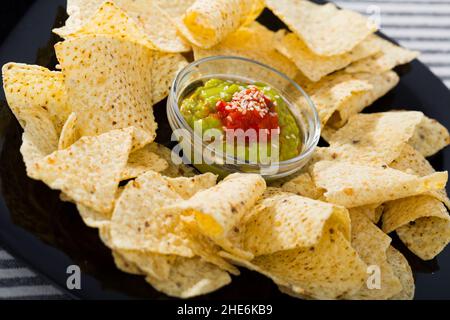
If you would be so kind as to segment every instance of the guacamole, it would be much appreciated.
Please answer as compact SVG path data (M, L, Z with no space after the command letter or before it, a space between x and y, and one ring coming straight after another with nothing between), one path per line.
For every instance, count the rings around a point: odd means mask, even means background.
M273 148L270 142L270 133L277 132L279 141L278 153L280 162L297 156L301 152L302 144L301 131L296 120L285 101L274 89L262 83L247 84L235 81L212 78L196 88L181 101L180 111L187 122L193 129L196 124L201 126L203 132L209 129L217 129L223 131L240 129L244 130L255 129L257 133L256 139L245 141L246 157L252 148L259 148L264 142L267 147L267 154L271 153Z

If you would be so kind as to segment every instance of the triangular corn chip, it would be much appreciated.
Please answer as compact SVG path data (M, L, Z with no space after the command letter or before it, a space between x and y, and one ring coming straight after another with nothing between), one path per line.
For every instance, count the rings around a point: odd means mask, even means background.
M386 203L383 215L383 230L387 233L391 232L395 230L399 237L412 252L424 260L429 260L434 258L437 254L441 252L450 241L450 217L445 206L440 201L433 197L426 195L410 197Z
M352 208L351 211L354 212L358 212L364 214L372 223L377 224L381 218L384 209L383 205L379 204L371 204L373 205L368 205L357 207Z
M176 66L164 62L161 68L161 60L174 54L161 54L135 43L120 39L104 36L87 36L62 42L56 45L56 52L63 71L66 77L66 85L68 100L78 118L78 127L82 136L99 134L110 130L133 126L143 129L149 136L150 143L154 138L157 125L154 119L152 106L156 99L162 99L164 94L168 90L166 78L171 77L183 64L184 58L175 54Z
M65 26L54 30L53 31L63 38L68 38L85 34L108 35L114 34L114 36L126 38L133 41L137 41L141 43L165 52L188 52L190 47L184 39L178 35L176 28L167 16L154 1L142 0L114 0L114 5L110 0L106 5L104 0L68 0L67 9L69 16ZM116 12L119 7L126 15ZM103 5L102 11L97 10ZM109 31L110 26L113 30Z
M204 174L195 176L188 178L189 177L165 178L168 183L171 189L178 193L185 200L190 198L200 191L204 190L211 187L215 185L217 180L217 175L210 173L206 173Z
M155 3L170 17L175 18L179 18L184 14L185 14L187 10L196 0L155 0Z
M110 229L109 225L105 225L100 228L100 236L104 244L113 249L113 255L116 266L122 271L133 274L146 276L147 281L158 290L168 295L181 298L187 298L208 293L230 283L231 279L227 272L223 271L218 267L203 260L197 257L193 258L189 258L173 255L166 255L149 252L133 250L116 250L112 244Z
M144 173L151 170L151 171L160 172L168 168L168 163L163 159L153 152L151 147L149 145L145 146L145 147L135 151L130 154L127 164L122 173L121 178L122 180L126 180L135 178Z
M249 23L255 19L264 8L264 0L197 0L188 8L183 16L177 22L177 26L182 35L197 47L208 49L222 41L226 36L235 31L241 26Z
M71 202L75 203L79 213L83 221L88 227L101 229L107 227L109 228L111 220L113 209L107 212L100 212L95 210L80 203L76 203L73 199L65 199L65 201L69 200ZM124 187L119 187L116 192L114 202L118 199L123 191ZM68 196L61 192L62 197L68 197Z
M121 174L126 164L132 146L133 128L119 130L114 130L99 136L89 137L83 137L66 149L57 151L49 155L34 165L37 179L44 181L50 188L61 190L76 202L100 212L105 213L110 212L112 209Z
M183 163L181 158L176 154L172 152L172 150L160 144L156 143L153 143L149 145L150 150L159 156L163 159L168 163L168 168L160 173L165 176L174 178L179 177L190 177L195 176L195 170L194 168Z
M255 204L266 188L265 180L260 176L255 174L242 174L236 173L229 176L214 187L199 192L189 199L183 202L177 203L166 209L170 212L178 212L183 215L193 217L200 232L209 237L215 242L227 250L234 251L234 247L229 238L233 232L233 228L238 227L243 217ZM247 254L237 251L245 256Z
M370 36L359 44L349 52L340 55L330 56L320 56L311 51L300 38L293 33L288 33L284 30L281 30L277 33L275 46L278 51L295 63L299 70L308 78L312 81L318 81L325 76L333 72L344 68L354 61L362 59L377 53L379 50L375 42L375 36Z
M180 54L169 54L161 52L154 52L154 58L152 68L152 85L153 105L159 102L168 96L172 82L176 76L177 72L187 65L186 59Z
M422 177L434 173L435 171L429 162L416 150L408 144L406 144L403 149L401 153L389 166L391 168ZM444 189L432 191L428 192L429 195L433 196L444 203L450 209L450 200L447 195L445 188Z
M266 0L267 6L296 34L301 38L311 51L318 55L329 56L343 54L351 50L373 32L377 30L377 26L365 17L355 12L347 10L340 10L333 4L320 5L304 0Z
M313 199L319 199L323 194L323 190L317 187L312 179L312 178L308 172L305 172L288 181L282 185L281 189L286 192L290 192L301 196Z
M111 212L105 213L100 212L80 204L77 204L77 209L83 221L88 227L95 228L100 228L106 225L109 225L111 217Z
M316 184L320 187L326 189L324 196L328 202L342 205L348 208L381 203L388 201L425 193L429 191L442 189L446 184L448 176L447 172L437 172L424 177L420 177L389 168L380 166L378 167L354 164L349 162L333 161L322 161L315 164L313 168L313 178Z
M388 71L381 74L357 73L353 75L356 80L368 82L373 88L369 90L356 95L343 103L337 105L336 112L334 112L327 122L328 125L334 128L340 128L345 125L350 118L358 113L386 94L398 84L399 80L399 76L394 71Z
M128 183L118 200L111 220L111 246L117 250L135 250L161 254L172 254L187 257L201 256L205 260L231 272L236 273L236 270L217 255L218 248L205 237L196 233L183 223L181 212L165 211L164 207L183 200L182 196L177 193L177 189L172 186L173 180L166 180L162 175L149 171ZM207 176L206 179L198 178L187 182L187 186L192 186L193 183L198 184L194 189L201 190L200 186L208 187L205 180L214 185L214 181Z
M408 143L410 144L424 156L428 157L433 155L445 147L450 144L450 136L448 130L441 124L437 121L428 117L424 117L417 127L415 133L411 138Z
M36 164L51 153L57 150L58 144L58 136L55 128L47 110L38 107L33 109L28 108L21 113L21 118L25 126L23 135L22 136L22 144L20 150L26 167L27 175L32 178L37 179L38 175Z
M28 109L41 108L47 111L52 122L58 134L60 133L67 118L71 112L66 100L64 81L64 76L61 72L51 71L45 68L39 66L14 63L9 63L2 66L3 85L7 101L10 108L23 127L23 114L26 114Z
M379 98L384 95L398 83L399 78L395 72L389 71L382 74L368 74L364 73L350 74L338 72L323 78L318 82L314 83L300 79L296 79L299 83L306 91L317 108L321 122L325 129L342 127L348 120L352 116L360 112ZM302 98L300 103L305 103Z
M351 220L352 239L351 244L361 258L369 267L371 266L378 268L380 279L378 283L379 287L368 287L374 283L370 283L370 277L373 274L368 272L366 284L362 286L360 290L347 298L355 300L373 300L388 299L401 292L402 285L388 261L387 252L391 242L391 238L371 222L364 212L357 209L349 209Z
M244 249L251 252L255 256L271 254L280 251L309 247L314 247L328 230L325 230L325 224L331 227L349 237L350 233L350 221L347 210L345 208L288 193L278 191L265 194L262 200L258 202L250 216L240 228L238 232L241 244Z
M188 257L192 257L194 255L189 246L188 240L184 233L183 227L179 216L171 216L158 213L157 209L170 205L182 199L175 191L170 189L167 183L162 176L152 171L148 171L135 180L128 183L118 200L112 217L111 228L111 235L113 246L118 249L131 250L144 250L151 251L163 254L176 254Z
M330 147L338 160L346 160L356 162L375 164L388 164L398 157L402 150L404 145L413 135L417 126L424 116L421 112L413 111L406 111L402 112L390 112L367 114L359 114L350 118L348 123L329 138Z
M157 48L152 42L149 36L145 32L142 25L140 25L132 18L128 16L126 12L121 9L112 2L105 1L86 22L77 29L64 35L64 39L68 39L90 35L104 35L113 36L135 42L156 50Z
M124 258L122 254L121 254L117 251L112 251L114 262L117 268L123 272L135 275L145 275L145 272L141 271L137 265Z
M77 141L80 137L79 130L78 132L77 125L77 118L76 113L71 113L67 119L63 127L59 138L58 147L59 150L65 149L67 148Z
M408 262L404 256L397 250L393 247L391 245L387 251L388 264L389 263L393 269L395 274L399 279L402 285L402 291L390 298L390 300L411 300L414 298L415 288L414 280L411 268Z
M148 275L146 278L147 282L150 284L156 289L170 296L181 298L189 298L209 293L218 289L230 283L231 279L228 273L211 264L204 261L198 258L191 258L175 257L174 261L171 263L168 279L161 280Z
M310 299L337 299L357 292L365 282L367 265L360 259L348 240L341 232L329 229L314 247L304 248L279 252L269 255L258 256L250 262L224 252L223 256L237 264L258 272L272 279L277 285L285 287L295 295Z
M261 24L255 22L249 26L241 28L228 36L221 42L217 45L208 49L204 49L194 46L194 56L196 60L206 57L219 55L234 56L240 56L255 60L270 66L282 72L292 78L297 74L298 70L294 63L274 49L273 44L275 40L275 33L269 30ZM240 66L227 66L230 68L237 68ZM254 73L251 69L247 71ZM256 77L259 81L261 77Z
M377 54L355 62L346 68L346 72L350 72L352 73L359 72L378 73L382 73L392 69L398 65L406 64L416 58L419 54L419 52L411 51L396 45L378 36L374 36L374 45L381 49L381 52Z

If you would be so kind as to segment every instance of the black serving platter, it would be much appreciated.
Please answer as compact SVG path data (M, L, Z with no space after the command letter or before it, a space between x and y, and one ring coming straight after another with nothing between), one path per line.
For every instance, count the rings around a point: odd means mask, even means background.
M0 91L0 243L14 255L74 298L89 299L171 299L146 284L143 278L122 273L115 268L110 252L101 242L96 231L85 226L80 219L74 206L60 201L58 193L51 190L42 183L28 178L19 150L22 130L7 106L3 91ZM51 68L56 64L53 46L60 39L50 32L53 27L62 25L66 18L65 9L65 0L41 0L35 2L11 31L0 46L0 65L10 61L37 64ZM450 92L445 86L429 69L417 60L397 70L401 76L400 84L390 93L363 112L376 112L397 109L419 110L450 128ZM394 245L404 253L413 268L416 280L416 299L450 299L450 248L445 249L435 260L425 262L414 256L394 237ZM211 294L198 298L203 300L244 299L287 300L293 299L282 294L270 280L253 272L242 270L242 274L226 287ZM156 117L159 125L157 142L168 143L171 133L165 113L165 100L155 107ZM79 265L82 271L81 289L69 291L66 287L67 269L71 265ZM450 147L429 159L436 170L450 170ZM266 10L258 20L275 31L284 25Z

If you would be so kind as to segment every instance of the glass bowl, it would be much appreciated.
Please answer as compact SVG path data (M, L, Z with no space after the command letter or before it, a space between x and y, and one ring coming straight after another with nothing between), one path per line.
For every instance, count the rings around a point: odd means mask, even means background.
M285 177L298 171L308 162L319 141L321 128L317 111L311 99L297 83L282 73L266 65L246 58L230 56L212 56L195 61L179 71L173 83L167 102L167 114L170 125L173 131L172 140L178 142L177 146L172 150L175 154L183 156L183 161L194 166L201 172L213 172L223 177L231 173L239 172L244 173L259 173L267 180L273 180ZM199 85L212 78L217 78L229 80L237 80L247 83L262 83L276 90L284 99L300 128L302 141L302 149L296 157L283 161L274 162L269 164L255 163L240 160L233 154L219 151L211 147L211 143L203 140L202 135L197 134L189 125L181 113L179 108L181 100ZM174 155L174 160L180 157Z

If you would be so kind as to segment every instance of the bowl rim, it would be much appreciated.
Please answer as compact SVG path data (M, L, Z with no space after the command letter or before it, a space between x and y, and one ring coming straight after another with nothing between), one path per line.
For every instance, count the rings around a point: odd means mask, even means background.
M304 150L297 156L287 160L275 162L266 165L258 163L248 163L228 153L211 149L211 146L207 144L202 140L202 147L214 152L225 161L223 164L213 164L222 166L228 164L227 160L234 160L230 163L244 165L256 168L276 166L282 167L291 165L301 161L309 157L316 148L320 139L322 126L316 106L310 97L299 84L285 74L274 68L258 61L243 57L230 55L218 55L216 56L211 56L195 60L179 70L172 83L168 99L168 109L171 105L175 115L183 126L183 129L187 129L192 137L198 136L188 124L180 111L177 99L178 84L189 71L200 65L211 61L222 60L231 60L258 65L274 73L288 81L295 89L301 93L306 100L309 108L313 115L312 120L315 126L314 134L306 141ZM290 103L287 107L291 108Z

